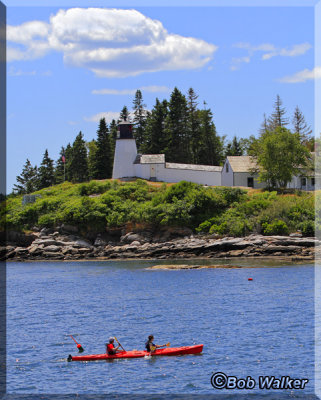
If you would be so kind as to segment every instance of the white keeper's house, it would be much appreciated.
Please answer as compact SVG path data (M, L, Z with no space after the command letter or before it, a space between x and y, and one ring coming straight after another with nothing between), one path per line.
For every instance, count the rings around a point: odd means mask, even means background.
M148 180L175 183L184 180L210 186L236 186L258 188L264 188L266 184L258 182L258 174L253 172L257 165L251 156L228 156L225 161L223 167L219 166L199 165L190 164L170 163L166 162L164 154L138 154L135 140L132 133L132 124L126 121L119 123L116 143L112 179L133 178L139 178ZM294 177L288 187L291 188L305 190L314 190L315 186L315 179L312 173L303 172L302 176Z

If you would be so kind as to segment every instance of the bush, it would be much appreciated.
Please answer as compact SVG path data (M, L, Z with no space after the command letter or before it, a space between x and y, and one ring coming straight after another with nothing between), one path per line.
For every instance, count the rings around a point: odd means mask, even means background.
M289 231L288 227L284 221L280 220L275 220L271 223L264 223L262 224L263 232L266 235L286 235L290 232Z
M301 230L303 236L310 237L314 237L315 233L315 222L311 220L307 220L309 221L305 221L299 225L299 229Z

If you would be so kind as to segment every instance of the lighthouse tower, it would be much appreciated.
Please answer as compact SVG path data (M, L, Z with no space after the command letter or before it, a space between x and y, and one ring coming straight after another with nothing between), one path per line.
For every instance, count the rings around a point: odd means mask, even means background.
M136 140L133 138L132 129L132 124L127 121L123 121L118 124L118 129L115 149L113 171L112 178L115 179L135 176L134 164L137 154Z

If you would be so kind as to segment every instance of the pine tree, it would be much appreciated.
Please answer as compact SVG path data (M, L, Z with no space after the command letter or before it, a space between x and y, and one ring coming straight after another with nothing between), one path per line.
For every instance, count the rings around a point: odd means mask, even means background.
M65 165L66 159L65 150L63 146L59 154L60 155L57 161L56 160L56 165L54 173L55 183L58 184L63 183L65 180Z
M30 159L27 159L22 171L21 175L16 177L18 184L15 184L13 188L13 192L19 194L23 194L30 193L36 190L37 190L37 166L33 167L32 166L29 160Z
M126 106L124 106L120 113L119 121L123 121L126 122L124 121L130 122L130 117L129 112Z
M135 124L134 131L134 135L138 149L139 151L143 147L144 135L144 131L145 129L147 112L144 107L147 105L143 104L143 99L142 94L140 90L137 90L133 102L133 108L134 112L133 123Z
M198 97L192 88L188 89L187 108L187 114L188 120L187 124L188 130L187 129L188 135L188 139L190 143L191 148L192 160L190 160L194 163L199 163L199 147L200 149L202 139L201 136L200 122L199 115L197 108L198 103L197 102Z
M284 127L289 124L288 118L285 117L286 113L286 111L284 107L282 107L282 101L279 95L277 95L277 98L275 102L274 109L274 110L267 122L267 127L269 131L273 131L278 127Z
M71 164L73 156L73 149L70 143L68 143L65 150L65 180L69 181L70 183L72 180L72 175Z
M114 158L115 148L116 144L117 134L118 129L116 121L113 119L109 127L110 136L111 146L111 162L113 166Z
M201 125L201 135L202 139L201 144L199 150L199 163L206 165L220 165L224 159L223 150L223 141L217 134L215 125L212 119L213 115L210 109L199 110Z
M168 113L168 102L164 99L161 103L157 97L156 99L156 103L151 112L148 116L146 121L146 125L144 139L144 144L142 150L143 153L152 154L159 154L165 152L166 142L165 134L164 130L165 120Z
M95 160L94 165L95 165L94 170L95 175L94 176L95 179L102 179L111 178L112 172L112 161L111 146L110 137L105 119L103 117L100 121L98 130L97 131L97 139L96 144L97 148Z
M53 160L49 157L48 152L46 148L43 158L42 162L39 168L38 175L38 188L40 189L48 187L53 185L55 181L54 172Z
M233 140L227 145L225 153L225 156L241 156L243 155L243 151L241 143L237 138L238 137L234 136Z
M69 174L70 172L72 182L77 183L83 182L88 180L88 166L87 153L86 144L83 138L82 132L79 132L73 144L72 149L72 155L69 167Z
M305 118L303 114L300 110L298 106L296 106L294 114L292 121L295 133L299 134L300 138L302 144L306 144L309 143L311 136L312 131L311 127L306 124Z
M96 178L98 172L96 168L97 166L96 160L97 148L97 144L96 140L93 139L92 141L86 143L87 148L88 152L88 169L89 179L95 179L95 176Z
M166 158L171 162L191 163L192 158L189 139L187 135L187 102L185 96L175 87L171 95L169 106L169 111L165 123L166 147Z

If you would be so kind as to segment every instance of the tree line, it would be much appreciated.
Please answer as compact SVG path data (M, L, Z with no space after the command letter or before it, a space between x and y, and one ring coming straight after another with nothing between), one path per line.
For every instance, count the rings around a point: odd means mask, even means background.
M287 159L292 167L290 174L294 172L294 166L305 164L304 160L307 156L307 152L313 150L314 142L311 136L312 132L299 108L296 107L292 120L292 131L287 128L290 122L286 115L286 111L279 96L277 96L273 112L269 117L264 116L264 120L257 139L253 134L248 138L234 138L226 143L226 136L218 134L213 119L213 113L206 103L199 107L198 96L191 87L186 96L175 87L170 97L169 101L165 99L161 101L157 98L154 106L150 112L146 108L141 91L137 89L133 102L131 113L125 105L121 110L119 120L114 120L108 125L105 118L100 119L96 138L88 142L85 141L82 132L78 134L73 143L68 143L65 147L61 147L59 157L54 163L46 148L40 167L32 166L28 158L23 168L21 175L17 176L17 182L14 186L14 193L22 194L27 193L67 181L78 183L94 179L109 179L112 175L114 152L117 135L117 125L119 121L127 121L133 123L133 132L139 153L146 154L165 154L166 161L170 162L211 165L222 165L227 156L252 155L258 159L259 164L267 168L269 157L275 158L276 148L269 156L267 141L276 141L277 147L281 145L287 146L292 142L292 150L301 155L301 158ZM280 178L265 176L260 177L267 180L272 185L280 182Z

